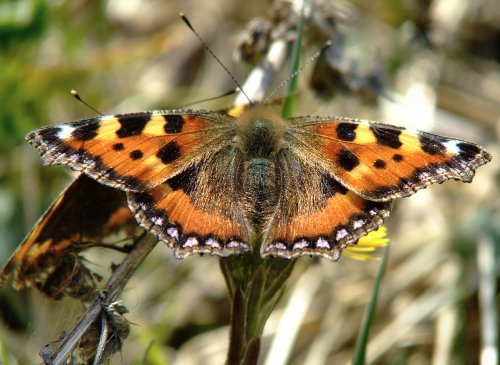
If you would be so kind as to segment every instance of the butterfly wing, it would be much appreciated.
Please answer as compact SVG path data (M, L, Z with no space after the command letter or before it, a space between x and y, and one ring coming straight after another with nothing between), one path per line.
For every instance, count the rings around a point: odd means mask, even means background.
M236 196L236 173L241 165L241 154L230 145L236 130L232 117L224 113L200 111L158 111L102 117L49 127L42 128L29 134L27 138L42 154L45 164L63 164L84 172L104 184L127 191L129 205L139 223L173 248L176 256L181 257L195 252L225 255L249 250L247 228Z
M261 254L288 257L304 255L316 255L338 259L343 248L356 242L359 238L376 229L389 214L392 200L410 195L432 183L440 183L448 179L453 179L471 182L476 168L491 160L491 156L482 148L472 143L378 123L345 118L308 116L288 119L289 126L284 137L285 146L277 157L277 169L280 173L280 198L273 218L269 225Z
M240 150L231 146L227 147L213 154L207 155L201 160L194 163L179 174L167 180L163 183L146 192L138 193L128 192L129 204L139 223L169 245L173 250L175 256L179 258L196 253L205 253L223 256L242 253L249 250L249 232L241 204L239 192L243 156Z
M345 118L329 117L300 117L290 119L291 129L289 135L291 143L299 154L307 151L317 164L329 170L341 184L357 194L367 199L377 201L386 201L408 196L433 183L441 183L449 179L460 180L466 182L472 181L475 169L491 160L491 155L481 147L469 142L454 139L379 123Z
M103 241L109 235L122 230L131 235L137 226L127 205L125 193L98 183L92 179L82 174L73 181L60 195L37 223L14 253L0 273L0 286L11 273L15 272L14 285L17 288L28 286L36 287L51 298L58 299L65 293L75 297L81 297L91 291L91 274L77 254Z
M384 218L390 214L391 202L376 202L365 199L344 187L326 170L308 160L307 155L296 154L296 149L283 149L276 158L277 168L280 172L279 191L279 200L273 217L270 223L261 251L262 256L279 256L287 258L297 257L303 255L321 256L336 260L340 257L343 248L356 242L359 238L376 229L382 224Z
M45 163L49 165L57 164L70 166L75 170L83 172L104 184L127 191L144 191L154 187L183 170L194 161L221 148L228 130L227 115L218 113L199 111L155 111L93 118L59 125L44 127L28 134L26 139L39 150Z

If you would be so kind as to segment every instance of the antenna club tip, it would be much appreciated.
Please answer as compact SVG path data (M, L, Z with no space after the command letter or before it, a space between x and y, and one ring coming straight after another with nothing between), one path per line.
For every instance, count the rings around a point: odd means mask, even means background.
M182 12L179 13L179 14L181 18L189 28L193 30L193 28L191 24L186 15Z
M72 89L70 92L71 95L76 99L80 101L82 101L82 100L79 94L76 90Z

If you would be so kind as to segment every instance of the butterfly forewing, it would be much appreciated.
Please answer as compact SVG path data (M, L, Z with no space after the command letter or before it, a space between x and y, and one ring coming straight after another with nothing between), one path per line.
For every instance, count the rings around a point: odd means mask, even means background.
M386 201L408 196L432 183L441 183L446 180L451 179L469 182L473 179L475 169L491 160L491 156L482 148L472 143L423 132L407 130L403 128L374 122L334 117L301 117L291 119L290 122L293 127L290 133L291 147L299 151L307 150L309 156L322 166L326 166L340 183L357 194L374 201Z
M67 165L78 171L82 171L104 184L128 191L144 191L157 185L186 168L189 163L205 154L217 149L228 139L228 124L223 115L200 111L173 111L158 111L99 117L60 125L44 127L29 134L26 139L39 150L46 165L58 164Z

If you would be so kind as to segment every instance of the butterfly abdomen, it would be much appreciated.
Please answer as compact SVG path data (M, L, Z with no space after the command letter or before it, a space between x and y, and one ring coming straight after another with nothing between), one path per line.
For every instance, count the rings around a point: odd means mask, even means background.
M254 158L245 162L243 176L244 205L247 214L247 218L256 233L262 230L274 210L275 210L278 198L276 182L276 176L275 165L271 160L262 158Z

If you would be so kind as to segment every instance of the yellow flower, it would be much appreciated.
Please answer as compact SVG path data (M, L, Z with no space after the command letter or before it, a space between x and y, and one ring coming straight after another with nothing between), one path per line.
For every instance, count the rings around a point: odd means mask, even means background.
M358 240L357 244L348 247L344 249L343 254L354 259L364 261L374 259L379 259L379 257L373 255L373 252L379 248L387 246L389 242L387 235L387 230L385 226L381 226L378 230L371 232L367 235L363 237Z

